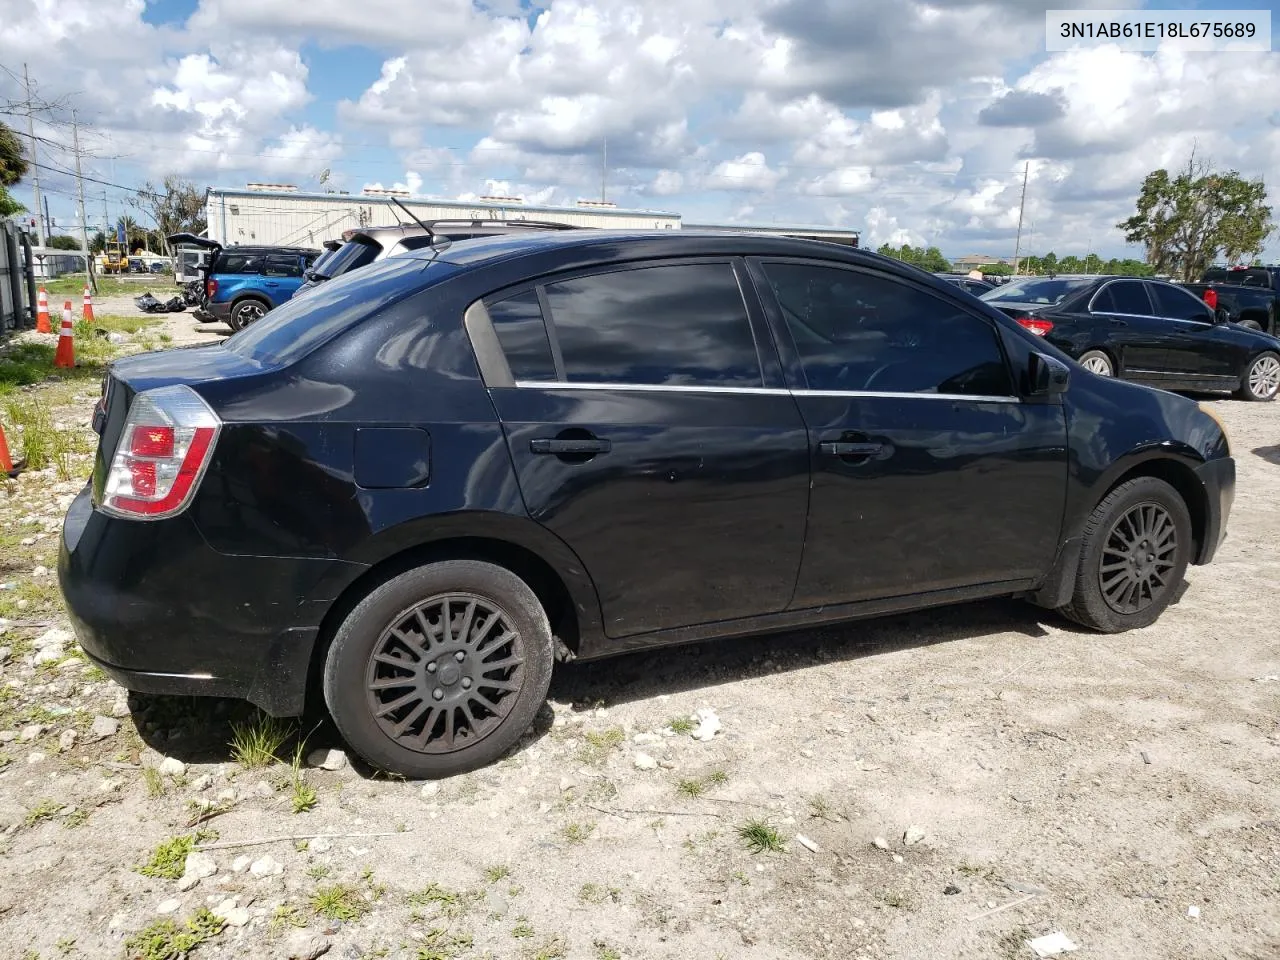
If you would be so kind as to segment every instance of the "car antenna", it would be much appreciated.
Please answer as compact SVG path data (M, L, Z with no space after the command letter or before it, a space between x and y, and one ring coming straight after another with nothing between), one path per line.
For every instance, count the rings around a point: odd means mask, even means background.
M398 206L416 223L425 231L432 241L432 246L436 245L436 234L429 225L420 219L402 203L398 197L391 197L392 201Z

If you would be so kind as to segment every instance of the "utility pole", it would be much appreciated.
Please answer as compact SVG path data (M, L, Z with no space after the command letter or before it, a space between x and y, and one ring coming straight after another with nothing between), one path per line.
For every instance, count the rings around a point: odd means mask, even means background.
M607 154L607 135L602 137L602 160L601 183L601 203L607 202L607 195L606 191L608 167Z
M103 226L104 248L105 251L105 240L109 238L107 231L111 229L108 207L107 193L104 189L103 196L103 205L104 221Z
M31 154L31 168L33 183L33 191L36 213L38 246L45 247L45 231L41 216L41 198L39 182L37 147L37 142L35 138L32 111L32 93L27 66L24 62L24 82L27 99L27 123Z
M1029 160L1024 166L1024 178L1021 197L1019 217L1015 243L1014 268L1014 276L1019 275L1019 265L1020 243L1023 219L1025 208L1026 189L1029 171Z
M85 266L87 282L96 295L97 287L91 266L91 260L89 252L86 209L85 209L84 186L81 165L81 155L78 138L78 122L76 113L73 109L72 113L73 129L73 145L75 154L82 246L82 252L85 259Z

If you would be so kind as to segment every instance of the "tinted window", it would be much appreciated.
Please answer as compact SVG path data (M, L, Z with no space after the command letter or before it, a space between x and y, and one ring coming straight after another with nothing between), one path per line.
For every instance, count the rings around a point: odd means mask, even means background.
M1016 280L983 293L981 298L987 301L1000 301L1054 305L1061 303L1065 298L1093 282L1087 279L1032 279L1030 280Z
M223 251L218 257L213 272L219 274L256 274L261 272L263 260L263 256L259 254L238 253Z
M291 299L225 341L225 348L266 365L283 365L301 358L348 327L409 294L413 293L454 272L453 265L406 258L389 258L363 272L316 286L307 296Z
M1139 281L1114 281L1106 284L1094 298L1091 308L1093 312L1105 312L1135 315L1152 315L1152 307L1145 290L1146 285Z
M301 277L302 271L301 258L295 254L273 254L266 257L263 273L267 276L276 277Z
M546 381L557 379L554 362L536 289L487 305L492 323L515 380Z
M314 272L319 276L329 278L338 276L374 262L382 247L374 241L363 239L354 239L341 245L324 263L323 269L314 268Z
M1148 284L1148 291L1153 297L1158 316L1184 320L1196 320L1210 322L1212 313L1206 304L1186 291L1164 284Z
M546 285L545 290L569 381L674 385L761 386L762 376L750 324L733 270L728 264L689 264L644 268L590 276Z
M432 236L425 235L421 236L407 237L402 238L399 242L400 247L404 250L415 250L430 246L433 240Z
M797 264L767 264L766 271L800 356L810 390L934 393L1011 396L1012 386L994 328L944 299L887 278L831 268Z

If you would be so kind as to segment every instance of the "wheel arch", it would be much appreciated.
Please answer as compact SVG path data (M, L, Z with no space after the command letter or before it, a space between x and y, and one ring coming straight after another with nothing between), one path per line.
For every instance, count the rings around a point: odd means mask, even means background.
M269 310L274 308L268 296L260 291L254 290L237 293L230 302L229 311L233 314L237 308L246 301L255 301L260 303Z
M336 587L337 592L322 619L309 662L306 702L316 704L327 651L339 626L359 601L377 586L410 569L445 559L468 559L492 563L516 574L530 586L547 613L554 635L574 658L586 646L596 643L602 631L598 596L587 572L567 545L531 520L472 513L469 518L436 518L439 522L425 529L418 522L384 532L363 549L358 560L367 565L357 577Z

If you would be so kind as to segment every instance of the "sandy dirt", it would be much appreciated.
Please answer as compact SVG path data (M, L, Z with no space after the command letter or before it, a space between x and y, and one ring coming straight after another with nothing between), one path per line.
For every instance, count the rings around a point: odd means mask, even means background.
M1025 940L1061 930L1086 958L1280 958L1280 650L1275 622L1280 611L1280 406L1215 401L1230 433L1240 479L1229 536L1213 566L1191 569L1185 595L1153 628L1114 637L1086 634L1052 614L1014 601L984 603L819 630L649 653L559 669L540 721L518 750L492 768L427 786L373 775L360 765L300 772L318 799L311 811L293 813L294 777L285 763L250 771L232 759L228 722L246 711L225 702L135 698L128 710L121 691L48 637L67 625L38 566L53 567L61 512L79 482L30 475L0 491L1 579L28 591L28 609L8 615L0 706L0 957L159 957L124 944L150 924L214 907L230 921L194 951L199 958L304 956L322 948L339 958L787 958L1032 958ZM218 844L331 833L344 837L209 849L215 873L190 883L140 874L159 843L188 833L208 805ZM724 730L705 744L670 728L702 707L715 710ZM738 832L754 820L779 832L781 851L752 853ZM92 399L65 397L58 416L84 429ZM165 325L185 342L207 336L180 314ZM307 728L309 748L340 747L330 727Z

